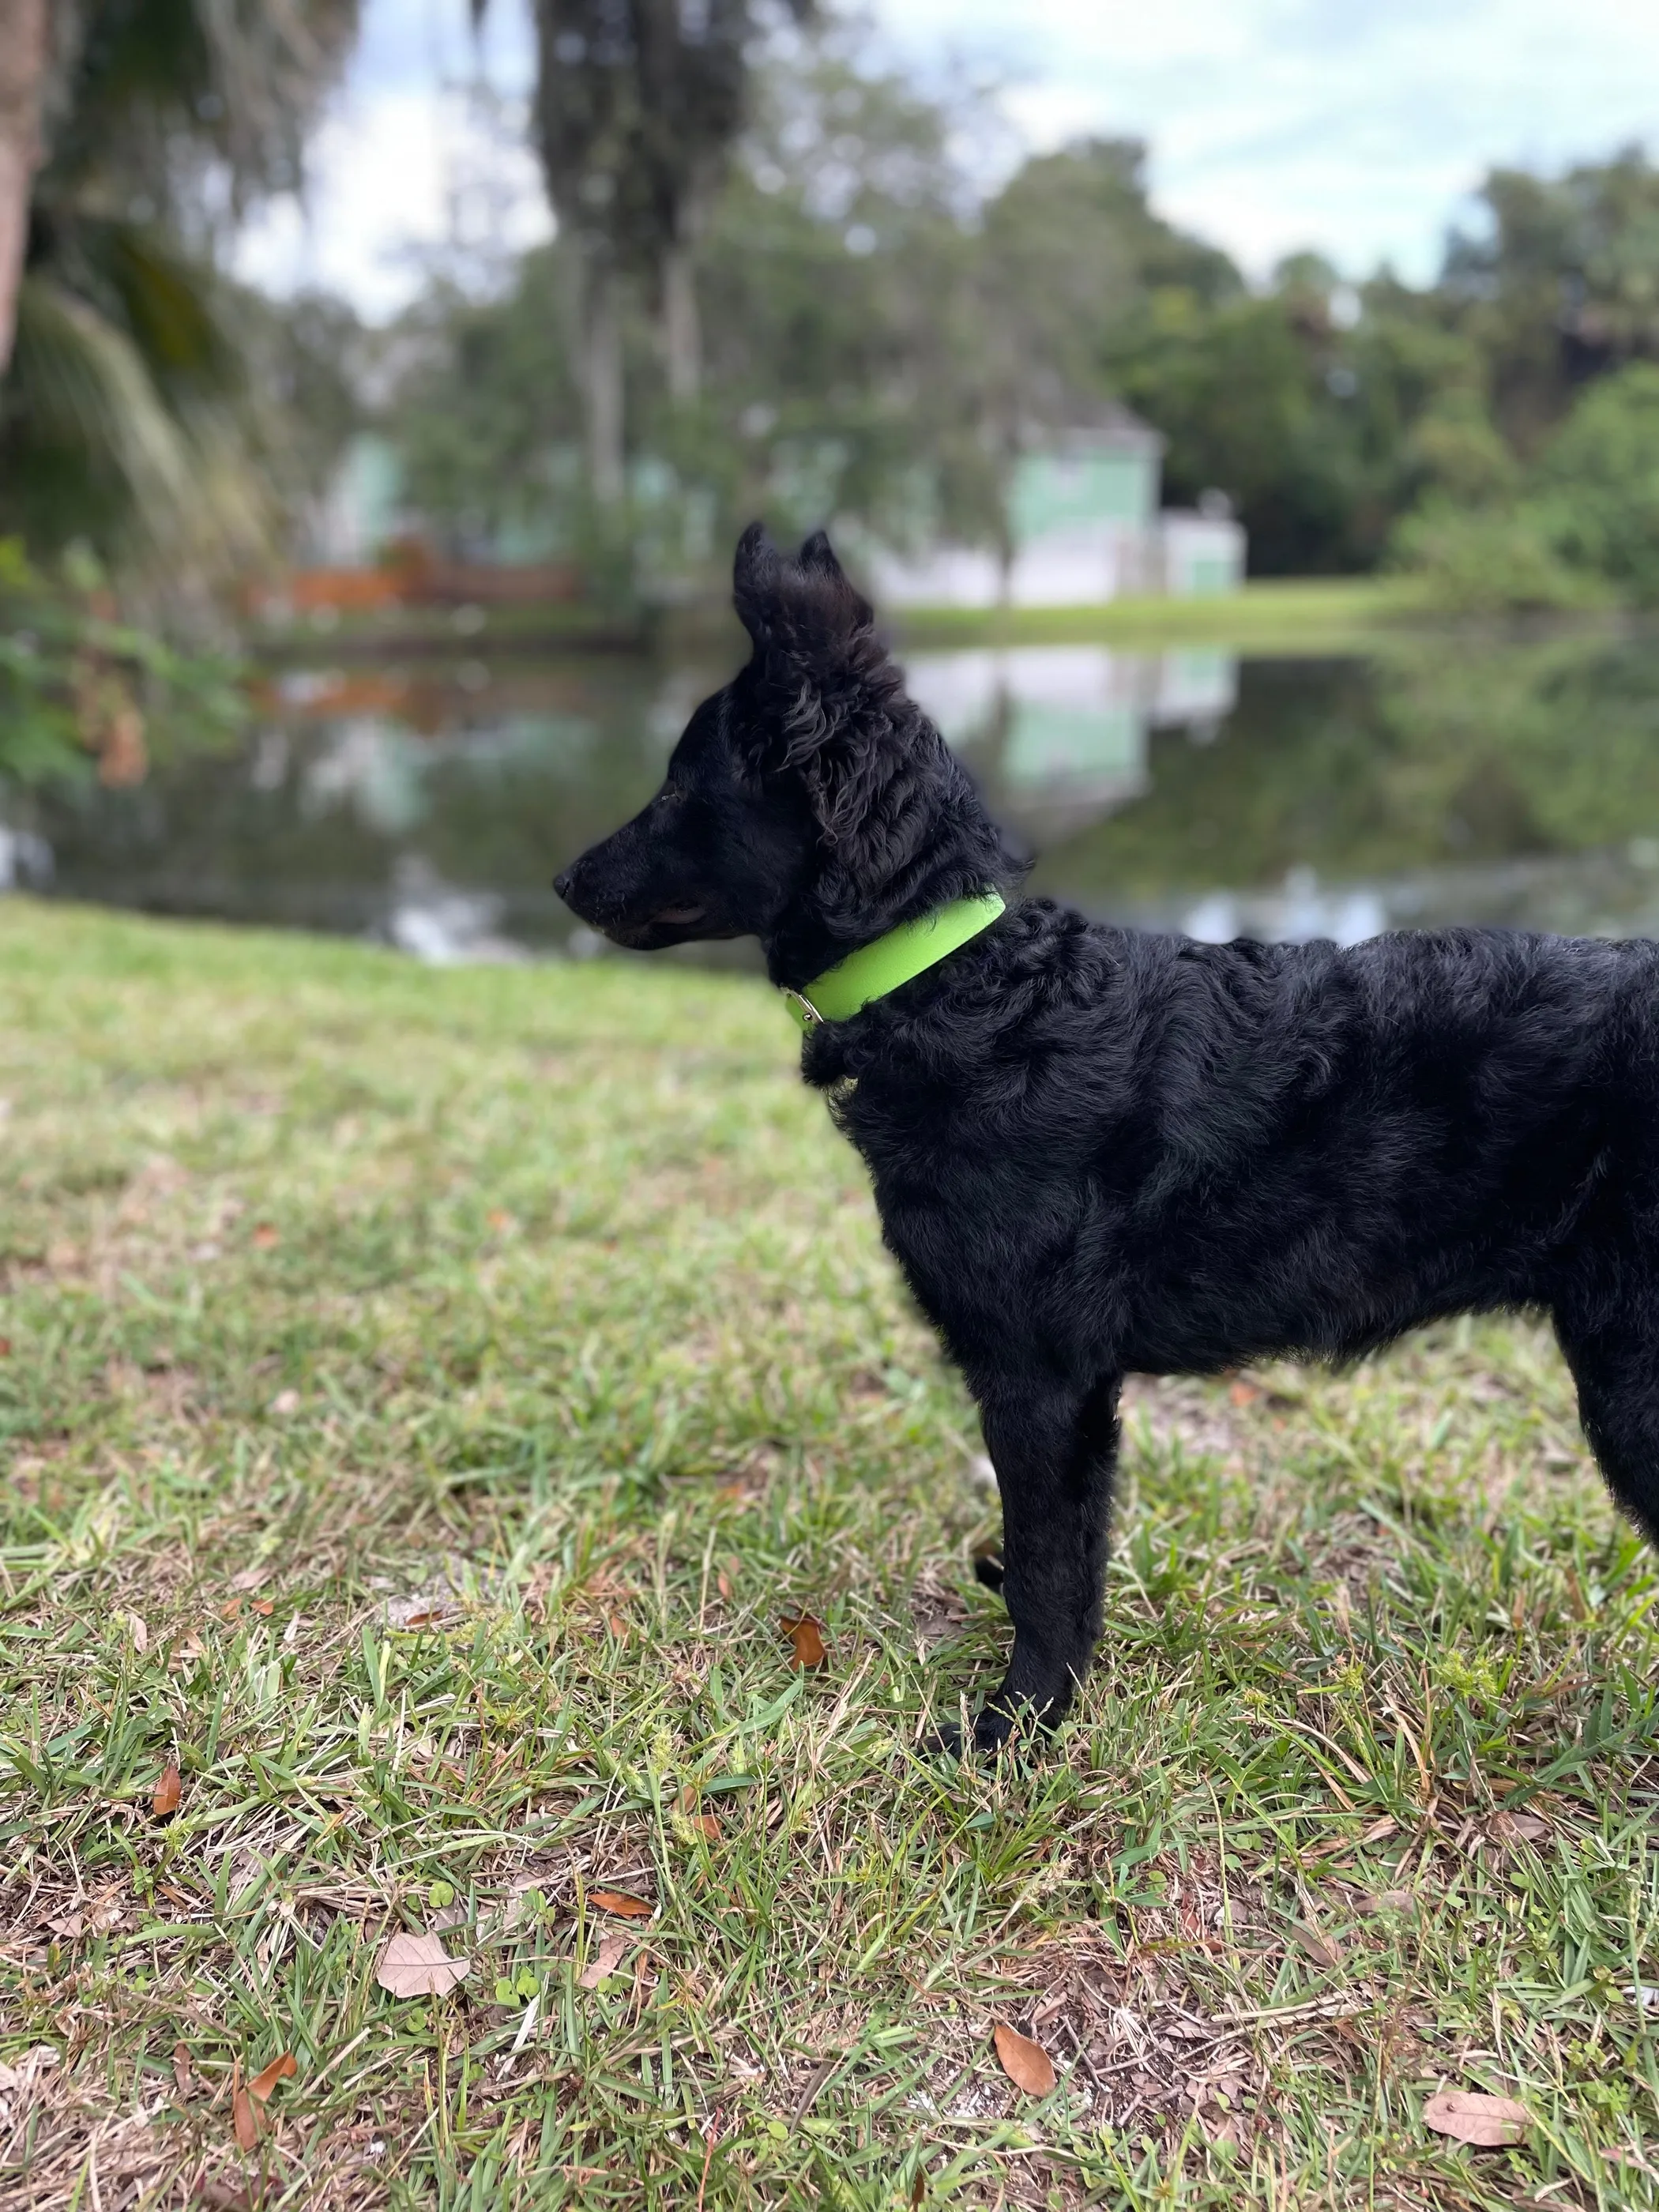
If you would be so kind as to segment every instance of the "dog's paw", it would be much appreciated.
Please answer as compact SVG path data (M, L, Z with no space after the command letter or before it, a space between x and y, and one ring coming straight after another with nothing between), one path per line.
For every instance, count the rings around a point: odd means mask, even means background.
M949 1721L939 1723L924 1741L923 1748L928 1754L960 1760L963 1749L963 1734L959 1723Z
M1013 1713L988 1705L975 1717L966 1741L961 1726L955 1721L940 1722L934 1729L928 1747L934 1754L960 1759L969 1754L981 1758L994 1758L1018 1737L1041 1734L1042 1725L1029 1709Z
M1018 1735L1029 1736L1037 1733L1041 1725L1029 1709L1011 1711L989 1704L976 1715L973 1725L974 1750L981 1757L994 1756L1010 1745Z

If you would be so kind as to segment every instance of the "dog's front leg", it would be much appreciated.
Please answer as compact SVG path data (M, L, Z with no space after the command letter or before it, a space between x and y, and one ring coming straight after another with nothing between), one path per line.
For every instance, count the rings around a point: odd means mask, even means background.
M975 1747L990 1752L1006 1741L1023 1713L1048 1726L1060 1719L1086 1669L1100 1630L1113 1474L1118 1442L1117 1401L1121 1378L1115 1374L1085 1392L1053 1377L999 1377L978 1393L985 1439L997 1476L1004 1514L1002 1589L1016 1635L1006 1679L975 1723Z

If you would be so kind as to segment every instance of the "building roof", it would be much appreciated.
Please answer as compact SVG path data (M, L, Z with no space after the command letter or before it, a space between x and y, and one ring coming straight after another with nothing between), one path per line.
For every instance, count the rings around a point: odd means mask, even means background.
M1079 453L1109 450L1162 456L1166 442L1163 436L1140 416L1116 400L1103 399L1098 403L1069 410L1064 421L1029 424L1024 441L1025 450Z

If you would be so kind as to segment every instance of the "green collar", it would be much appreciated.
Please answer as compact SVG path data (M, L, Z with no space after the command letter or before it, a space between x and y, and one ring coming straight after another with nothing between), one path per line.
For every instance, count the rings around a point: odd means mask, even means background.
M928 969L989 927L1006 910L1003 896L994 890L978 897L957 900L922 918L902 924L854 953L800 991L786 988L783 994L793 1017L805 1033L823 1021L843 1021Z

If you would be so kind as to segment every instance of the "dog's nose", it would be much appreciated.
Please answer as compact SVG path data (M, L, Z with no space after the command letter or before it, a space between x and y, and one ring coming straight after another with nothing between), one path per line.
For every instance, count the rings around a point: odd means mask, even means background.
M564 869L554 879L553 888L561 899L568 902L574 880L574 866Z

